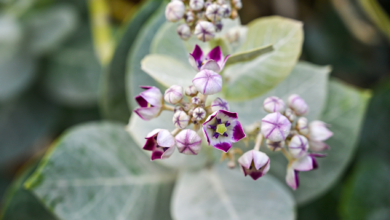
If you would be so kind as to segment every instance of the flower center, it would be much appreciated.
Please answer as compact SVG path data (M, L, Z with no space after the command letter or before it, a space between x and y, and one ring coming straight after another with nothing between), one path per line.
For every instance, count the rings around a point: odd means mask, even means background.
M216 132L220 134L221 135L223 135L227 130L226 126L224 125L226 124L218 124L217 127Z

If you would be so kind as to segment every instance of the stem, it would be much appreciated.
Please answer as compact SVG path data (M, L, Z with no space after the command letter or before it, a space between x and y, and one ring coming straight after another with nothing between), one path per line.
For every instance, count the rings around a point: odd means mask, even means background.
M174 111L175 106L170 105L166 104L163 105L163 110Z
M207 106L204 108L205 110L208 114L212 114L213 112L211 108L211 106Z
M182 130L179 128L177 128L172 131L171 132L172 136L174 136Z
M261 132L259 132L256 138L256 140L254 150L259 151L260 149L263 138L263 136Z
M208 95L206 95L202 94L200 97L201 101L205 104L206 104L206 102Z
M200 124L198 123L199 124L194 124L194 126L193 130L197 132L200 128Z
M289 161L291 161L292 157L290 156L289 152L286 152L288 151L284 148L282 148L281 151L288 160Z

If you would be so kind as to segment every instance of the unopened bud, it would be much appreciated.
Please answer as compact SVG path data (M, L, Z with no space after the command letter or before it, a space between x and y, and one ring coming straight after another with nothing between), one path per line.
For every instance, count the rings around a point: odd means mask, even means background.
M223 99L218 97L218 98L215 99L211 104L211 110L214 112L220 110L230 111L229 110L229 105L227 101Z
M277 142L282 141L286 139L289 133L291 128L291 124L289 120L278 112L273 113L269 114L262 119L261 130L261 131L265 138L274 142Z
M171 104L176 104L180 102L182 100L183 96L183 88L181 86L173 85L165 91L164 97L165 101Z
M242 8L242 4L241 0L232 0L234 7L239 10L240 9Z
M190 38L191 36L191 32L190 27L186 24L182 24L178 26L177 31L178 34L182 40L186 40Z
M177 111L174 115L172 120L174 124L177 128L184 129L189 123L189 119L190 119L188 115L183 111Z
M301 135L295 135L291 140L289 143L289 150L292 155L296 158L298 158L304 156L308 150L309 147L307 138Z
M221 5L225 4L225 0L217 0L217 4Z
M205 21L199 21L195 28L194 34L196 35L198 39L204 42L208 41L214 38L215 34L215 28L213 24L209 22Z
M216 4L211 4L213 5L208 6L206 10L206 16L210 21L215 22L221 20L222 16L222 14L220 10L220 6Z
M222 76L217 73L211 70L204 69L197 74L196 74L193 80L192 79L193 84L199 92L205 95L210 95L215 94L221 91L222 87Z
M181 106L175 106L174 111L175 114L177 111L184 111L184 108Z
M195 16L193 12L192 11L188 11L185 15L185 22L190 25L192 25L195 19Z
M185 11L185 6L183 2L181 1L172 1L166 6L165 15L167 20L173 22L179 21L179 20L183 18Z
M275 151L279 151L284 147L285 143L284 141L276 142L270 141L272 140L267 140L266 143L267 147L272 151L277 152Z
M187 96L191 96L192 97L197 95L198 93L197 88L196 90L195 86L191 85L192 86L187 87L185 91L185 93Z
M202 139L201 138L195 131L188 129L186 129L177 134L175 138L176 140L176 144L179 151L181 153L188 155L197 155L199 152L201 148Z
M196 97L192 97L191 100L192 103L196 105L202 104L201 103L201 102L200 98Z
M285 105L282 99L279 98L275 96L271 96L271 97L266 98L263 103L263 106L264 110L270 113L274 112L278 112L282 113L284 111Z
M300 117L297 121L296 127L299 132L300 133L304 135L307 135L309 133L308 122L307 118L303 117Z
M222 31L223 27L223 25L222 21L217 21L216 20L215 25L216 32L218 32Z
M296 117L292 109L288 108L287 108L284 115L292 122L294 121Z
M206 9L211 5L212 5L212 2L209 0L207 0L204 5L205 10Z
M189 4L191 9L197 11L203 8L204 4L204 0L190 0L190 3Z
M306 103L299 95L293 94L294 95L290 95L290 96L288 99L288 104L290 108L294 111L296 115L301 116L305 114L308 110L308 107Z
M310 123L309 127L310 135L310 139L316 141L324 141L333 136L333 133L326 127L328 127L327 124L321 121L314 121Z
M231 10L229 6L225 4L223 4L220 8L221 13L223 18L228 18L230 16L231 12Z
M199 107L195 109L194 110L192 114L193 118L197 121L202 121L206 116L206 112L203 108Z

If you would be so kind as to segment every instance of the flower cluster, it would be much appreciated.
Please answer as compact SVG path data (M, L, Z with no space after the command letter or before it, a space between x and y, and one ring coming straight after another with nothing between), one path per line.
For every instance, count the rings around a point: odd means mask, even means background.
M177 29L178 34L184 41L190 38L193 33L197 38L203 42L208 41L214 38L216 32L221 31L223 27L222 20L224 18L228 18L235 19L238 15L237 10L242 9L242 4L241 0L172 0L166 7L165 14L167 21L176 22L184 18L184 23L180 24Z
M248 136L256 136L255 147L241 156L238 160L245 175L249 175L255 180L266 174L270 167L270 160L267 155L259 150L264 138L267 147L272 151L278 151L283 153L289 162L287 168L286 182L294 190L298 188L299 184L298 172L308 171L318 168L315 157L323 157L326 155L317 153L329 148L324 141L331 137L333 134L325 123L321 121L312 121L309 124L307 118L303 117L308 111L308 105L299 95L293 94L288 98L287 107L283 100L275 96L269 97L263 102L263 107L269 114L264 117L261 122L256 124L249 129Z
M207 99L208 95L212 95L220 92L222 85L222 77L218 74L223 68L225 63L229 56L224 57L219 47L214 48L205 56L199 46L196 46L193 52L189 56L189 62L198 73L195 76L192 81L192 85L186 88L179 85L174 85L168 88L163 95L158 88L149 86L141 86L146 90L142 92L134 98L140 106L133 111L144 120L150 120L159 116L163 110L173 111L173 115L172 122L176 128L172 131L159 128L152 131L146 136L146 142L143 149L152 152L151 160L168 158L175 152L175 145L179 152L188 155L197 155L201 149L202 143L202 137L198 134L202 132L209 145L227 153L234 143L246 136L235 112L229 112L229 104L223 98L217 98L208 104Z

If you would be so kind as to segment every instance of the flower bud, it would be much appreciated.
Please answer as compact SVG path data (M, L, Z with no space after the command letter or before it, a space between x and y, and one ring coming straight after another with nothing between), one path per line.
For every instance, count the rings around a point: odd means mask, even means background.
M230 16L231 12L231 10L229 6L225 4L223 4L222 6L221 4L220 10L223 18L228 18Z
M205 10L206 9L211 5L212 5L212 2L209 0L207 0L204 5Z
M149 86L141 86L142 89L146 89L137 96L135 98L136 102L138 103L140 107L134 110L135 113L144 120L150 120L160 115L163 105L163 98L161 93L159 89L155 87Z
M218 98L215 99L211 104L211 108L212 112L219 111L217 110L222 110L229 111L229 105L227 101L223 99L218 97Z
M216 4L211 4L213 5L209 5L206 9L206 14L205 14L208 19L213 22L215 22L221 20L222 16L222 14L220 10L220 6Z
M195 11L197 11L203 8L204 4L204 0L190 0L190 3L189 4L191 9Z
M194 110L192 114L193 118L197 121L202 121L206 116L206 112L203 108L199 107L195 109Z
M182 100L183 96L183 88L181 86L173 85L165 91L164 97L165 101L171 104L176 104L180 102Z
M143 148L143 149L148 151L152 151L151 160L160 159L165 159L171 156L174 151L175 140L169 131L164 129L155 129L146 136L146 142Z
M239 10L240 9L242 8L242 4L241 0L232 0L234 7Z
M307 135L309 133L308 122L307 118L303 117L300 117L297 121L296 127L299 132L304 135Z
M188 11L185 15L185 21L188 25L192 25L195 19L195 16L193 12L192 11Z
M182 40L186 40L190 38L191 36L191 32L190 27L186 24L182 24L177 27L177 32L180 37Z
M222 5L226 3L225 0L217 0L217 4Z
M173 22L179 21L179 20L183 18L185 11L185 6L183 2L181 1L172 1L166 6L165 15L167 20Z
M326 150L330 149L329 148L329 146L325 143L320 141L316 141L309 139L309 149L314 152L318 152Z
M324 141L333 136L333 133L327 128L327 124L321 121L314 121L310 123L309 128L310 135L310 139L316 141Z
M190 118L189 117L184 111L177 111L174 115L172 120L174 124L177 128L184 129L189 123Z
M232 10L230 16L231 19L233 20L237 18L238 17L238 13L236 8L235 8L233 9Z
M213 24L209 22L205 21L199 21L195 28L194 33L196 35L198 39L204 42L208 41L214 38L215 34L215 28Z
M244 154L238 159L238 163L240 164L243 172L246 177L247 175L251 176L253 180L256 180L264 175L269 171L270 167L270 160L268 156L264 153L259 151L254 150L250 150Z
M294 95L290 95L290 96L288 99L288 104L290 108L294 111L297 116L301 116L308 112L308 107L306 103L299 95L293 94Z
M287 108L284 115L292 122L294 121L296 116L295 115L292 109L288 108Z
M282 115L278 112L273 113L269 114L262 119L261 130L262 133L265 138L270 140L274 142L279 142L285 140L289 133L291 128L291 123L286 117Z
M288 145L291 155L292 153L293 157L298 158L304 156L308 150L309 147L307 138L301 135L294 135L290 142L289 143L289 147Z
M191 96L192 97L197 95L198 93L198 92L194 86L192 85L190 85L190 86L186 88L185 93L187 96Z
M267 140L266 143L267 147L272 151L277 152L275 151L279 151L284 147L285 143L284 141L276 142L270 141L272 140Z
M217 73L211 70L204 69L197 74L192 81L197 90L201 93L205 95L210 95L215 94L221 91L222 87L222 77Z
M215 25L216 32L218 32L222 31L223 27L222 21L220 20L221 21L217 21L216 20Z
M264 110L270 113L274 112L278 112L282 113L284 111L285 105L282 99L279 98L275 96L272 96L265 99L263 105Z
M174 111L175 114L177 111L184 111L184 108L181 106L175 106Z
M201 102L200 98L196 97L192 97L191 99L191 103L195 104L196 105L200 105L201 103Z
M177 147L179 151L179 152L188 155L197 155L199 152L201 148L202 139L201 138L195 131L189 129L185 129L175 136Z

